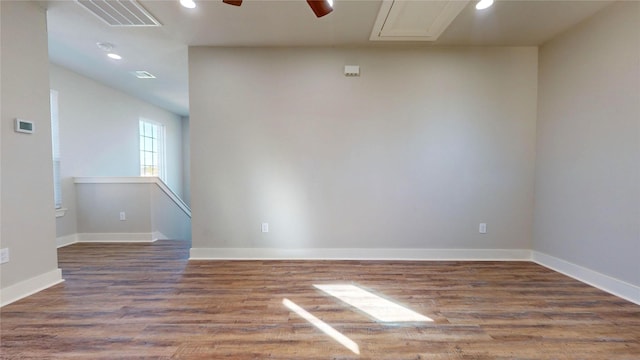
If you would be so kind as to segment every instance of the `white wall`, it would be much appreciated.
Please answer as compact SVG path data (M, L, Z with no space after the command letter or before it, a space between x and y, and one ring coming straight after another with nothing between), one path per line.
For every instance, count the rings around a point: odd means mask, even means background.
M370 49L314 48L267 49L245 48L194 48L190 48L190 100L193 248L396 248L529 249L532 225L535 129L537 94L537 48ZM342 72L344 64L360 64L362 77L346 78ZM478 223L488 222L488 234L478 234ZM270 222L270 233L260 233L261 222Z
M154 184L150 188L150 209L152 226L152 230L160 234L160 238L164 239L181 240L191 241L191 220L188 214L184 211L169 197L157 186Z
M188 117L182 117L182 152L183 158L182 162L183 166L183 191L182 198L185 203L190 206L191 193L190 184L190 171L191 173L190 164L191 161L190 156L190 125Z
M118 183L106 184L81 183L76 185L76 196L78 211L78 233L84 234L105 233L150 233L152 228L150 207L151 201L151 184L146 183L136 184L122 184ZM120 212L125 212L126 220L121 221L119 216Z
M539 111L537 147L535 221L533 249L640 287L640 2L619 2L601 12L593 18L541 47L540 52Z
M10 262L0 265L0 285L2 289L2 304L6 303L12 295L25 295L11 290L16 288L29 292L60 280L60 274L57 268L57 258L55 238L55 216L53 199L51 134L49 104L48 58L45 10L32 2L14 1L0 1L1 57L0 63L1 111L1 137L0 166L2 174L0 211L2 215L0 230L0 247L9 248ZM28 135L14 132L14 118L20 118L33 121L35 125L35 133Z
M57 235L61 236L76 233L79 226L76 221L78 215L75 206L75 199L73 177L87 177L108 176L112 177L139 176L139 132L138 123L140 118L146 118L163 124L166 128L167 140L167 185L181 197L183 193L182 122L180 116L154 106L56 65L50 65L51 87L59 92L60 142L63 207L70 209L66 215L57 219Z
M168 189L160 187L157 178L76 178L76 198L78 210L78 241L149 241L153 238L180 240L191 240L191 227L190 214L186 213L167 193ZM121 220L119 215L123 211L126 219Z

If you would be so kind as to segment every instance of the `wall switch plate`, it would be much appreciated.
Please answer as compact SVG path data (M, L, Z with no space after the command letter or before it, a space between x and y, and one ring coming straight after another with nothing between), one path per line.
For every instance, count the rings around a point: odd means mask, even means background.
M9 262L9 248L4 248L0 249L0 264L6 263Z
M479 226L479 232L483 234L487 233L487 224L485 223L480 223Z
M123 210L121 213L120 211L119 218L121 221L125 221L126 219L126 214Z
M261 230L264 234L265 233L269 232L269 224L267 223L262 223L261 226Z

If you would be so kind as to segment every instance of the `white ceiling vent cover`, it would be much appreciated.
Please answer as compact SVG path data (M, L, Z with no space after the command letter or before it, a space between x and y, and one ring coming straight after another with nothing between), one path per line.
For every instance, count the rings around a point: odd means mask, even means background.
M157 77L152 74L146 71L140 70L133 72L134 76L135 76L140 79L154 79Z
M76 0L76 2L106 23L111 26L125 27L132 26L161 26L160 22L157 20L148 12L135 0Z
M439 1L441 0L427 1L403 0L383 0L378 16L369 40L384 41L435 41L467 5L470 1L464 0Z

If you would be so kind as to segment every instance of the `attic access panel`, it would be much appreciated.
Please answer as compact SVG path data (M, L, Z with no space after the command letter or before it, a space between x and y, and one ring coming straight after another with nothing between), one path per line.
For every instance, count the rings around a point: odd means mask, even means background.
M467 5L470 0L428 1L402 0L383 0L379 13L370 37L371 41L435 41Z

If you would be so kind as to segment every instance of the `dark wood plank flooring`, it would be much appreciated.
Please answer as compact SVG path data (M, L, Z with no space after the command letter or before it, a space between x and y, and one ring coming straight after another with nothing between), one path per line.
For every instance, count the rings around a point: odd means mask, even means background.
M77 244L59 249L59 261L65 282L0 309L0 355L2 359L36 359L59 358L82 359L494 359L640 359L640 307L535 264L527 262L452 262L334 261L188 261L189 243L174 241L161 241L153 244ZM435 320L422 323L380 323L362 312L314 288L313 284L355 284L406 306ZM360 355L356 354L316 328L281 303L287 298L358 344Z

